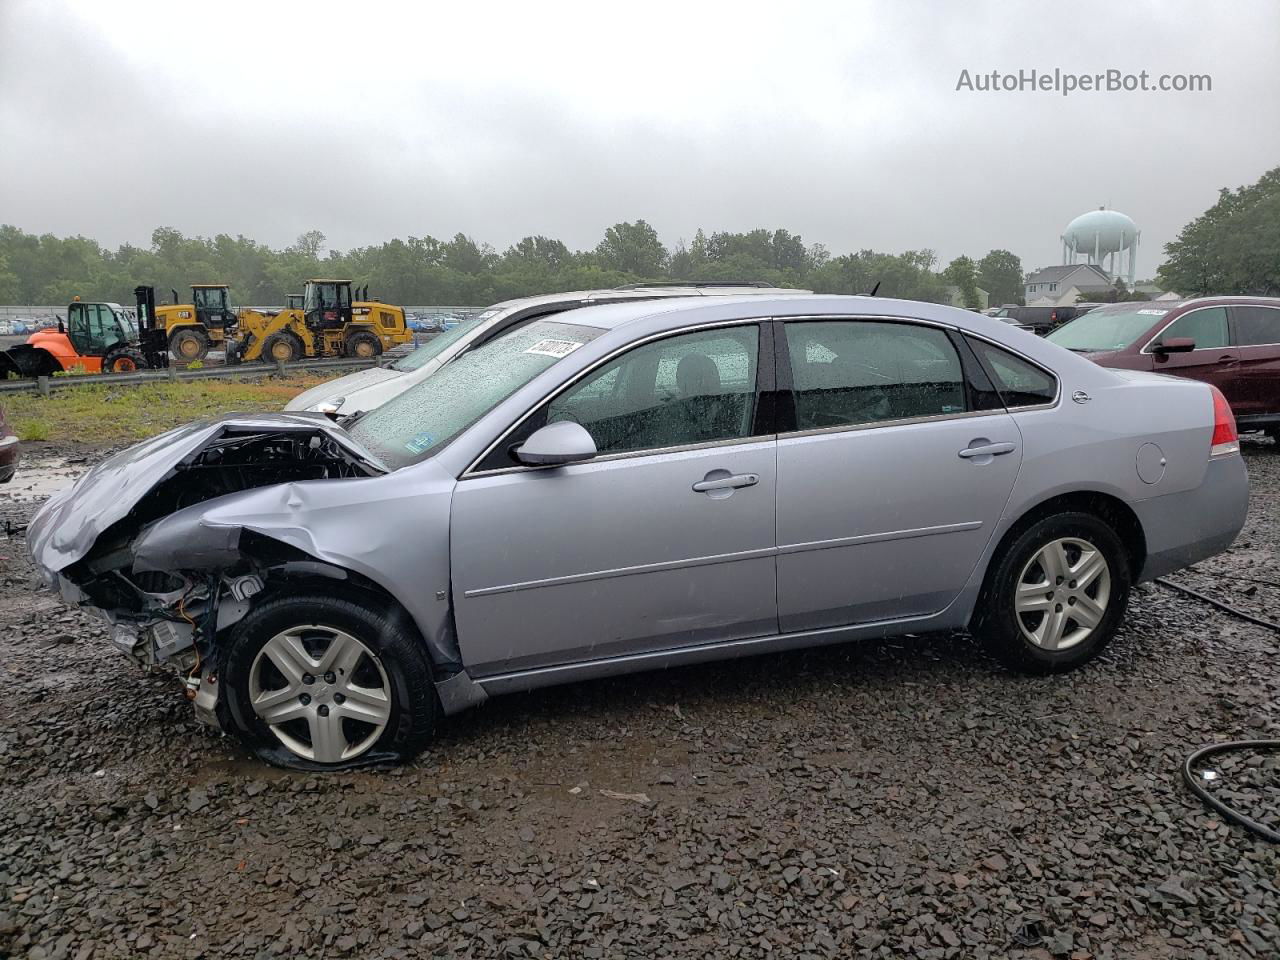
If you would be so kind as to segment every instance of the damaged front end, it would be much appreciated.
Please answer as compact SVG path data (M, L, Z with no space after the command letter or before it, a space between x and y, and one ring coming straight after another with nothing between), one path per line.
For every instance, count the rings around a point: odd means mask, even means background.
M220 726L217 683L218 637L247 614L253 597L291 577L348 579L349 572L246 524L203 523L206 510L250 492L274 487L283 492L281 515L262 521L265 529L278 522L294 528L298 518L288 516L306 504L292 484L379 477L386 469L327 419L306 415L275 415L200 422L165 434L105 460L70 489L50 499L28 528L28 546L47 580L67 602L93 608L111 624L111 644L145 667L165 667L179 673L201 719Z

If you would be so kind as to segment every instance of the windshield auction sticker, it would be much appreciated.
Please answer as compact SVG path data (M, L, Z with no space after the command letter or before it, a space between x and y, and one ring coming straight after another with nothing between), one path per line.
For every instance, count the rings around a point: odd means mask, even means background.
M583 345L582 343L564 340L544 339L539 341L525 351L525 353L543 355L559 358L563 358Z

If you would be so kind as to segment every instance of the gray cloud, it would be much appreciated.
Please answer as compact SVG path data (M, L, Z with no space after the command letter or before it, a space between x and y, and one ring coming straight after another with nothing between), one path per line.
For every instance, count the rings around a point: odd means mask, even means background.
M1273 120L1280 84L1280 7L1268 0L1110 4L910 3L751 5L648 4L630 9L596 4L493 5L445 12L435 5L222 3L212 6L5 0L0 15L0 218L30 230L144 244L162 223L193 233L242 233L278 246L315 226L340 249L406 235L469 233L500 248L530 232L556 235L574 247L591 246L612 221L644 217L671 243L697 230L784 226L835 251L934 247L943 259L1008 246L1030 267L1059 259L1058 233L1073 216L1103 202L1131 215L1144 231L1140 273L1153 273L1161 245L1214 200L1218 187L1245 184L1280 162L1280 132ZM959 72L1055 68L1083 72L1115 69L1212 74L1213 93L1056 94L955 92Z

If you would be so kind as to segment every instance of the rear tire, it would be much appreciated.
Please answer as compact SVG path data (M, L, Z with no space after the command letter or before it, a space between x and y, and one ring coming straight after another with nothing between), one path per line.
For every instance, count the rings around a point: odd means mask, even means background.
M110 349L104 354L102 362L102 371L108 373L129 373L148 368L148 364L140 350L132 346L118 346Z
M209 339L206 331L196 328L185 328L174 332L169 339L169 351L182 365L205 359L209 351Z
M1112 529L1093 514L1072 512L1054 515L1038 521L1002 548L991 568L974 618L973 633L1014 670L1036 674L1061 672L1077 668L1095 657L1113 637L1124 615L1132 580L1127 550Z
M345 341L344 352L347 357L366 359L377 357L383 352L382 344L378 337L369 331L358 331L348 336Z
M271 335L265 339L260 356L263 361L271 363L281 362L290 363L301 359L303 354L303 345L296 336L288 332L281 332Z
M346 596L304 592L296 596L278 596L255 607L231 632L221 671L231 724L242 740L261 758L276 765L315 770L330 770L409 760L424 746L434 732L439 710L431 672L415 627L397 607L374 609Z

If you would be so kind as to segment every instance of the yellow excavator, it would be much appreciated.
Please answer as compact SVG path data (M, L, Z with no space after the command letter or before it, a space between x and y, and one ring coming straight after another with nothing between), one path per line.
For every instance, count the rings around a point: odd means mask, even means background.
M358 299L353 299L351 280L313 279L305 282L300 306L290 306L273 314L244 309L238 316L238 339L227 347L227 362L255 361L288 362L304 358L341 356L370 359L380 355L386 348L413 342L413 334L407 325L403 308L368 299L368 287L354 291Z

